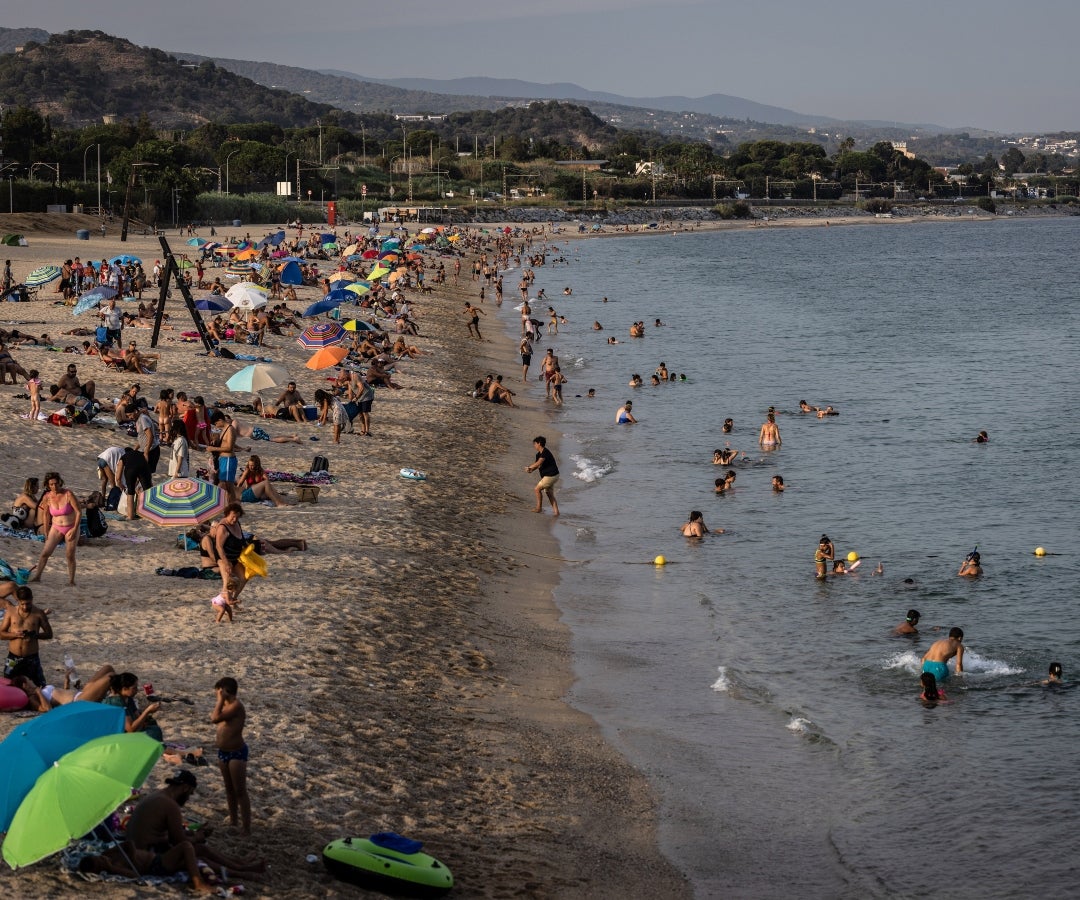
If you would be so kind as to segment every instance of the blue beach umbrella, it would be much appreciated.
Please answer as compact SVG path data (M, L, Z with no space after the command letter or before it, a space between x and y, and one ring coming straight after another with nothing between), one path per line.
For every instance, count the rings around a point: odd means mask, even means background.
M284 285L292 285L297 286L303 284L303 276L298 263L294 258L288 258L288 260L282 268L280 275L280 283Z
M117 296L117 290L106 286L103 286L83 294L73 309L73 315L79 315L91 309L98 307L102 302Z
M303 313L303 317L311 317L323 314L337 308L342 301L335 299L325 298L309 306Z
M118 264L124 266L135 264L141 264L141 259L137 257L126 254L120 254L110 259L109 262L114 265Z
M200 299L195 304L196 308L202 311L217 312L222 312L232 309L232 304L220 296L214 295L210 295Z
M197 247L201 247L209 243L206 239L199 237L194 237L185 242L190 246Z
M122 733L125 726L124 708L82 701L77 701L56 708L36 718L19 722L0 745L0 831L7 831L16 811L39 777L60 758L90 740L105 735Z
M339 324L332 322L321 322L308 326L297 338L297 342L307 349L319 349L324 347L336 345L346 338L346 332Z

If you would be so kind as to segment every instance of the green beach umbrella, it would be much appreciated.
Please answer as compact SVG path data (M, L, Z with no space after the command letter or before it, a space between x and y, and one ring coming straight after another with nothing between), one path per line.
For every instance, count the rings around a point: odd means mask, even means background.
M96 738L60 758L41 775L16 812L2 847L2 856L13 869L28 866L62 849L73 839L84 835L104 820L142 784L163 752L163 744L141 733L123 733Z

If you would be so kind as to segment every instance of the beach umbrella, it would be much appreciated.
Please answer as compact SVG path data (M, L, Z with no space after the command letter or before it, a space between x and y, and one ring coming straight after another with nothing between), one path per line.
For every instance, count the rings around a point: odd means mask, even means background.
M163 745L144 733L116 734L95 738L61 757L39 777L15 814L2 847L3 857L13 869L28 866L64 848L69 841L85 834L101 822L132 794L133 789L141 786L164 750Z
M26 276L23 283L28 287L37 287L51 282L61 277L62 273L60 267L53 265L45 265L34 270Z
M370 284L363 281L359 281L344 287L344 290L353 294L359 297L370 292L371 288Z
M282 257L281 261L285 263L291 262L300 263L304 261L302 258L291 255L287 255L289 256Z
M369 273L366 280L370 282L378 281L387 275L390 271L389 267L385 267L380 264Z
M242 261L249 261L255 259L259 256L259 252L254 248L248 248L235 254L234 259Z
M118 292L113 288L106 286L101 286L83 294L73 309L73 314L76 315L82 314L90 309L98 307L100 303L116 296Z
M124 708L96 703L77 701L55 708L46 714L18 722L0 745L0 832L7 831L15 813L42 773L63 756L99 736L122 733L125 728Z
M357 332L364 331L376 332L379 331L378 327L362 320L357 320L353 319L346 322L343 327L345 330Z
M185 242L190 246L197 247L201 247L209 243L206 239L199 237L194 237Z
M349 256L355 254L359 249L359 243L354 242L342 250L342 256Z
M109 260L110 264L124 266L141 264L141 259L137 257L127 254L121 254L116 256L115 256Z
M314 317L328 312L337 308L341 304L339 300L323 298L307 307L302 314L303 317Z
M195 263L186 258L181 258L175 260L178 269L182 271L193 268L195 267Z
M297 341L302 347L312 350L335 345L340 343L347 337L344 329L338 324L334 322L321 322L310 325L297 337Z
M175 478L143 492L139 498L137 509L139 515L155 524L169 527L198 525L220 514L227 503L227 494L215 485L195 478Z
M396 238L389 238L382 242L381 247L382 250L386 250L398 248L400 245L400 239Z
M277 365L262 363L257 363L245 367L229 378L226 385L230 391L254 393L279 387L289 382L290 378L289 374L285 368Z
M319 243L324 245L328 243L336 243L336 235L329 233L324 233L319 236Z
M372 249L364 251L361 255L362 259L376 259L378 256L378 251Z
M250 282L242 282L231 286L225 295L234 307L248 310L260 308L266 305L268 301L268 294L267 290Z
M280 275L280 283L284 285L289 285L298 286L303 284L303 276L297 260L291 259L283 265Z
M338 245L333 242L329 243L322 244L322 248L325 252L329 253L338 249Z
M433 227L427 227L421 230L421 234L425 234L429 235L437 233L437 229Z
M340 363L348 354L348 350L345 347L336 346L332 347L324 347L318 350L308 361L305 365L308 369L318 370L331 367Z
M328 276L327 275L327 280L333 284L333 283L341 281L348 281L350 282L354 280L354 276L350 272L344 271L337 271Z
M232 308L231 303L222 296L216 295L210 295L200 299L195 304L196 308L202 311L217 312L222 312Z

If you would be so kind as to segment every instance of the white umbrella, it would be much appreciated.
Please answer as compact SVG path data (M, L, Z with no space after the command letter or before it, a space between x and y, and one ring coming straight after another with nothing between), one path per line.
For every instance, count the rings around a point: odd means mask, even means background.
M268 304L268 291L250 282L241 282L229 288L225 295L228 300L237 308L250 310L260 308Z

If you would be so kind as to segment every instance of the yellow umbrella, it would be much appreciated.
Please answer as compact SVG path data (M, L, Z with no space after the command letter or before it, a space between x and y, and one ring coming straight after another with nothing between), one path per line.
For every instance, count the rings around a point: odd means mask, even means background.
M357 282L345 286L344 290L349 291L360 296L370 292L370 286Z
M305 364L307 368L314 370L318 370L337 365L347 356L349 351L345 348L340 346L323 347L315 353Z
M375 281L380 280L390 272L389 268L386 268L380 265L371 271L366 280L371 281Z
M340 281L353 281L354 277L352 274L346 271L337 271L327 277L327 280L332 283Z
M354 242L347 247L341 251L341 256L345 257L356 254L359 249L359 244Z

